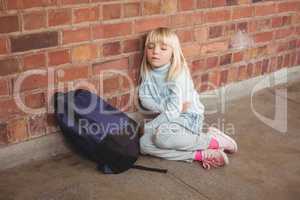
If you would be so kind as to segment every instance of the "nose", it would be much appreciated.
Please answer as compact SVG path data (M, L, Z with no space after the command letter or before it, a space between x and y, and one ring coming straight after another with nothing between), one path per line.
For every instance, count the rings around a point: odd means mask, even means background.
M155 45L153 53L154 52L155 53L159 53L159 45Z

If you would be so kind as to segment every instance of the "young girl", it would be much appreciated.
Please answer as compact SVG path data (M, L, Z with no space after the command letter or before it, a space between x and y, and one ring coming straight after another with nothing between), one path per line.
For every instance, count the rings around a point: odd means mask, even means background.
M226 135L216 128L210 127L207 133L203 133L202 129L204 114L204 107L199 99L199 95L195 89L193 83L189 70L181 49L178 37L174 32L167 28L159 28L150 32L146 38L144 55L141 68L141 84L139 90L139 98L143 107L157 114L157 116L151 121L144 124L144 133L140 140L141 153L163 158L168 160L199 161L204 168L216 167L220 167L229 163L228 158L224 152L233 153L237 151L237 144L233 139Z

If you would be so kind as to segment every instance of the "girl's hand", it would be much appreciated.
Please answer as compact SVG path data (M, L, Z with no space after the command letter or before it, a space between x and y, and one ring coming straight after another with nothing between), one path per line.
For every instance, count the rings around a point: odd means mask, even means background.
M191 106L191 102L187 101L185 102L183 102L182 111L182 112L186 112L189 108Z

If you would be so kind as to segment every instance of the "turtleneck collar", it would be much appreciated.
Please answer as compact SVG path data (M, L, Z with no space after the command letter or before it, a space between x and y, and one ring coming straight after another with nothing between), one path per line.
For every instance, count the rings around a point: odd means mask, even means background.
M171 64L169 63L164 65L163 65L159 67L152 68L153 71L157 73L164 73L168 71Z

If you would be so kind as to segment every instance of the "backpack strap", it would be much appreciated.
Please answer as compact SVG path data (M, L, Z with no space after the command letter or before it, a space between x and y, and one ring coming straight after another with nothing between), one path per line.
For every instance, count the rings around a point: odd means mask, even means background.
M168 170L166 169L155 168L142 166L140 165L134 165L130 168L136 169L148 171L151 171L161 173L167 173Z

